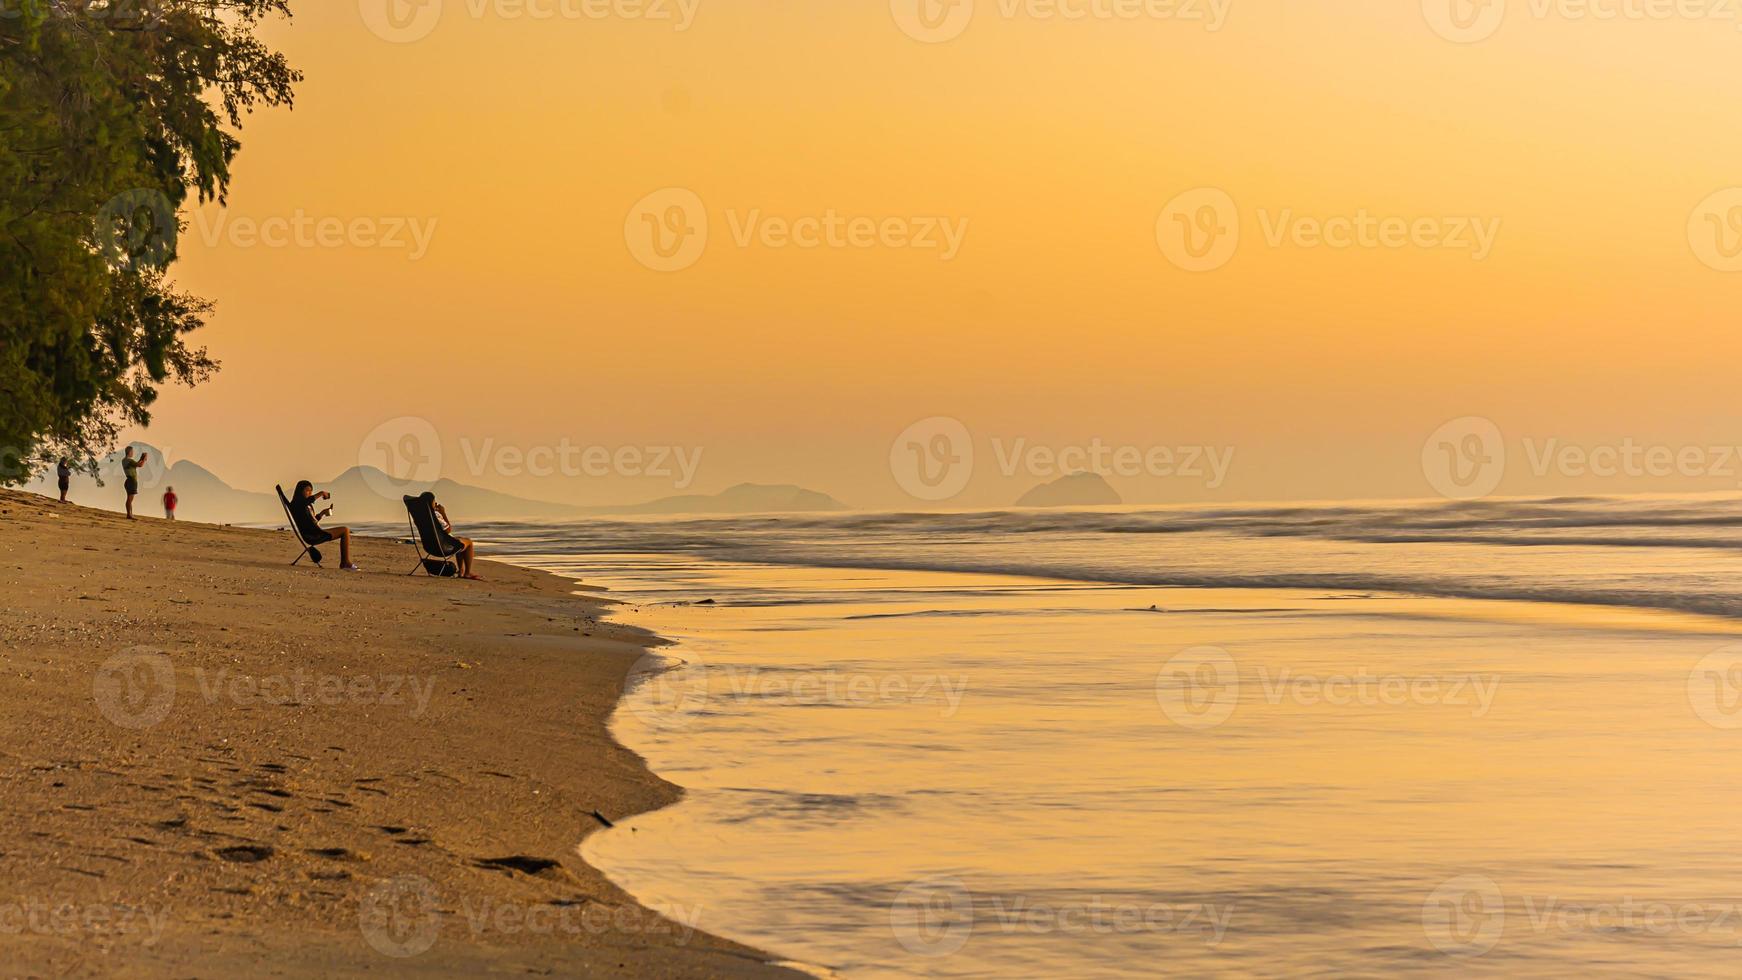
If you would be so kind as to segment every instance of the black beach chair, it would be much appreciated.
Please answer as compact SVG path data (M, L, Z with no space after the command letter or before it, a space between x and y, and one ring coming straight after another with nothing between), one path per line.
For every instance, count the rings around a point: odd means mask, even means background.
M458 558L463 549L442 534L432 504L425 501L422 497L404 496L403 500L408 512L408 517L412 533L411 539L419 561L407 575L414 575L420 569L433 577L458 577L460 573Z
M303 550L291 564L295 566L307 555L315 566L321 567L322 557L316 546L310 543L303 528L298 525L290 503L283 491L281 486L274 486L292 531Z

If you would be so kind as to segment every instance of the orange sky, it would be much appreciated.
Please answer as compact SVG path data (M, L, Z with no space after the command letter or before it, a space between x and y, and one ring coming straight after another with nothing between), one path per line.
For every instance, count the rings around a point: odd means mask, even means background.
M802 3L795 0L426 0L425 21L385 19L386 0L311 2L270 35L307 74L296 109L250 120L228 210L190 213L178 279L220 305L203 339L226 366L207 388L166 393L146 439L250 489L354 466L381 437L433 432L446 476L531 496L593 504L718 489L743 480L801 483L865 507L1003 505L1054 472L1010 457L1016 446L1231 450L1222 480L1143 469L1111 480L1129 501L1430 496L1423 444L1448 419L1490 418L1508 443L1503 492L1734 490L1738 471L1603 479L1529 463L1547 442L1692 447L1742 442L1731 396L1742 348L1732 313L1742 280L1701 229L1722 229L1733 202L1701 203L1742 181L1742 129L1726 106L1742 71L1742 30L1716 0L1712 19L1597 18L1535 0L1511 0L1492 36L1460 44L1436 34L1442 1L1063 0L1064 20L1051 0L982 0L919 22L912 0ZM890 448L911 423L958 419L974 447L974 466L959 495L918 501ZM1197 273L1180 268L1169 201L1203 187L1233 203L1241 235L1226 264ZM616 463L532 477L496 451L628 446L701 453L691 481ZM706 245L661 272L637 203L666 188L646 209L660 228L673 204L706 213ZM1318 222L1362 217L1424 232L1394 248L1319 244ZM256 241L249 225L301 218L339 223L274 246ZM838 242L799 248L775 219L836 220ZM925 22L960 36L925 44L902 30Z

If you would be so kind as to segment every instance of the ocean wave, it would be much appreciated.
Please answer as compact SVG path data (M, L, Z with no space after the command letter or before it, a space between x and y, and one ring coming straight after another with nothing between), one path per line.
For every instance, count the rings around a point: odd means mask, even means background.
M1742 501L1729 498L1559 498L1476 502L1139 508L1116 510L850 514L485 525L478 533L497 552L571 563L577 555L631 562L633 554L690 555L703 562L988 574L1126 586L1377 592L1446 597L1633 607L1742 618L1742 569L1731 567L1733 553L1742 547Z

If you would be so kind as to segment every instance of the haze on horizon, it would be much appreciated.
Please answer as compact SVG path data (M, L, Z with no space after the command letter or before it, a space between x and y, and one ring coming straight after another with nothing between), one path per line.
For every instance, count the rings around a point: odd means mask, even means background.
M251 117L228 208L190 212L176 279L219 304L212 326L197 336L225 365L210 385L164 393L150 431L129 433L252 491L299 476L331 476L398 445L451 479L541 499L597 505L716 490L741 482L796 483L867 508L1003 506L1100 448L1138 466L1108 478L1128 502L1427 497L1438 491L1423 449L1505 444L1501 493L1734 491L1742 483L1733 419L1711 414L1712 391L1731 387L1742 344L1728 320L1742 278L1742 133L1710 108L1742 76L1738 23L1719 16L1581 16L1573 5L1503 4L1499 23L1447 21L1449 2L1066 4L1085 18L1049 18L1050 4L986 0L916 21L911 0L857 4L721 3L604 4L462 0L403 7L347 2L304 5L270 36L307 75L294 110ZM974 462L957 495L927 500L895 456L957 447L966 432ZM623 447L667 454L669 477L620 464ZM612 461L563 471L560 454L604 449ZM1163 475L1158 449L1179 469L1196 449L1205 476ZM1230 452L1220 481L1207 461ZM678 455L698 460L685 484Z

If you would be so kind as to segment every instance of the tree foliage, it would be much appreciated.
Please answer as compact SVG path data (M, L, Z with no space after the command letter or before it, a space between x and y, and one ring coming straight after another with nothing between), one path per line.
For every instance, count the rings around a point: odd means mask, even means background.
M110 448L121 426L146 423L161 384L198 384L217 368L204 349L188 346L187 335L202 326L211 307L205 300L178 292L167 275L181 230L180 209L188 200L225 202L243 118L257 106L289 105L299 74L256 36L266 18L289 15L288 0L0 0L0 456L0 483L16 482L47 457L63 455L85 461Z

